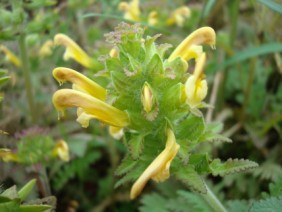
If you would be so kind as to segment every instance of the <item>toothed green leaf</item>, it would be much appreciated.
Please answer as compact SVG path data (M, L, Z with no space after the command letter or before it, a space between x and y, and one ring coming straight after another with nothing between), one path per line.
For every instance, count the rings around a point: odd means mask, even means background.
M124 158L121 163L118 167L115 172L115 175L120 176L127 173L128 172L132 169L137 165L137 161L132 160L129 156L128 156Z
M199 139L200 142L221 142L232 143L232 140L229 138L218 134L214 134L210 132L207 132L203 134Z
M266 211L273 212L281 212L282 210L282 196L278 196L280 197L274 197L264 200L259 200L261 201L254 202L249 211L252 212L268 212Z
M208 155L206 154L192 154L189 158L189 164L190 164L194 165L195 169L195 171L196 171L200 174L206 173L210 171L209 170Z
M133 159L135 160L138 159L143 150L143 144L144 136L142 135L135 135L137 136L132 136L132 137L128 143L129 143L129 150Z
M176 126L176 135L178 139L187 139L191 141L196 142L200 136L201 136L204 131L205 126L202 117L199 117L191 115L189 117L180 123Z
M210 164L211 173L215 176L219 175L220 176L224 176L228 174L237 173L243 171L245 171L249 169L254 168L258 166L258 164L254 162L249 160L240 159L229 159L225 162L221 162L220 159L214 159Z
M171 172L174 177L175 175L175 178L183 183L190 189L197 192L205 194L207 191L204 183L201 177L195 170L194 166L192 165L188 165L184 166L176 168L172 168Z

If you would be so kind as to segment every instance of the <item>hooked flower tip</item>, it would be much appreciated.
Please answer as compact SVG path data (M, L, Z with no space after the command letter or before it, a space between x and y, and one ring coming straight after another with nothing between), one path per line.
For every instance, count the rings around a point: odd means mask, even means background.
M101 86L82 74L72 69L62 67L58 67L53 70L53 75L56 80L61 84L62 84L66 81L73 83L74 87L79 90L81 90L103 101L105 101L107 93L107 90L105 89Z
M170 61L173 60L178 57L182 57L183 59L187 60L191 58L191 55L186 52L188 52L192 50L190 49L194 46L198 46L203 44L207 44L211 46L214 50L216 41L216 35L214 30L210 27L203 27L196 30L192 33L184 40L183 40L173 52L170 56L168 60Z

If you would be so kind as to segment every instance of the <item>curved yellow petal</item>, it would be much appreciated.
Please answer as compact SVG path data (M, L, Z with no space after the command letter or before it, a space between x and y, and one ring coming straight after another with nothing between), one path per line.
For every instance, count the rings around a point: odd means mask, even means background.
M83 128L87 128L89 125L90 120L93 119L97 118L96 116L87 114L82 108L78 108L77 111L77 117L76 121L81 124L81 125Z
M69 148L67 144L64 140L59 140L56 144L53 150L53 154L56 156L57 156L64 161L69 161L70 159L69 152Z
M109 132L110 134L113 138L118 140L121 139L124 134L123 128L111 126L109 126Z
M118 127L126 127L129 123L129 118L126 112L120 110L94 97L82 92L71 89L62 89L55 92L53 96L53 103L55 107L58 112L63 112L67 108L75 107L82 108L86 113L95 117L99 120L107 124Z
M166 180L170 176L169 171L170 165L172 161L176 155L178 151L180 146L176 143L176 140L173 131L170 129L168 129L167 134L167 140L165 149L157 156L154 160L146 169L133 185L131 189L130 197L131 199L135 199L141 192L149 180L152 179L158 182Z
M66 50L64 56L64 60L67 60L71 58L75 60L82 65L88 68L92 67L93 66L93 62L92 60L85 51L81 49L79 45L76 43L70 38L67 35L63 34L60 33L60 34L55 35L54 39L54 43L57 45L62 45L66 47Z
M199 105L206 96L208 91L207 81L203 79L204 80L198 80L194 77L196 76L192 76L190 77L189 77L185 84L186 103L192 108L193 108Z
M0 45L0 51L2 51L6 56L7 60L8 60L13 64L18 67L21 67L21 62L19 58L6 47L2 45Z
M51 40L47 40L42 46L39 51L39 55L42 57L44 57L48 56L52 54L52 47L54 46L54 42Z
M196 78L197 79L198 79L203 76L204 67L206 62L206 53L202 53L196 61L195 69L193 73L193 74Z
M210 27L203 27L196 30L188 36L185 40L181 42L178 46L173 52L168 59L169 61L173 60L178 57L182 57L183 59L187 60L187 55L190 55L187 53L193 45L209 44L212 48L214 48L216 40L216 35L214 30Z
M196 65L194 73L187 80L185 84L186 101L188 105L192 108L193 108L199 105L206 96L207 94L208 89L207 82L203 77L203 71L206 60L206 54L202 53L198 60L196 61Z
M19 161L17 154L12 152L11 151L10 149L6 149L2 148L1 150L0 148L0 158L4 159L2 160L6 162L12 161L17 162Z
M94 97L95 97L103 101L105 101L107 92L103 87L93 81L82 74L72 69L62 67L58 67L53 70L53 75L56 80L61 84L65 82L66 81L68 81L74 84L78 88L83 90Z

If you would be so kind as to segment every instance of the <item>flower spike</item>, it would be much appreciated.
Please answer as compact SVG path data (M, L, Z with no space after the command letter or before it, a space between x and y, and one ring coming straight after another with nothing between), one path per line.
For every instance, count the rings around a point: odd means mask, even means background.
M74 84L78 89L82 90L91 95L103 101L105 101L107 92L103 87L93 81L82 74L72 69L62 67L58 67L53 70L53 75L56 80L61 84L62 84L66 81L68 81Z
M185 60L187 60L191 58L191 56L192 55L188 54L191 49L192 48L196 48L192 46L197 46L203 44L207 44L211 46L213 48L215 48L216 37L215 32L211 27L203 27L199 29L190 34L185 40L181 42L178 46L173 52L168 59L170 61L174 60L175 58L180 57L184 59Z
M131 189L130 198L134 199L141 193L147 182L151 179L155 180L156 182L160 182L165 180L169 178L170 174L169 171L170 165L172 161L178 152L178 151L180 147L176 142L176 140L173 132L170 128L167 131L167 140L165 149L158 155L155 159L147 168L137 180L134 184Z
M66 50L64 54L64 60L67 60L71 58L75 60L82 65L88 68L94 67L93 66L93 62L91 58L89 57L85 51L81 49L79 45L70 38L64 34L58 34L54 37L54 41L55 45L62 45L66 47Z
M126 112L124 112L100 100L85 93L71 89L62 89L55 92L53 96L53 103L57 111L63 113L64 109L74 107L83 108L84 112L109 125L119 127L126 127L129 123L129 118Z
M1 51L6 54L6 56L7 60L8 60L16 66L19 67L21 67L21 62L19 58L6 47L2 45L0 45L0 51Z

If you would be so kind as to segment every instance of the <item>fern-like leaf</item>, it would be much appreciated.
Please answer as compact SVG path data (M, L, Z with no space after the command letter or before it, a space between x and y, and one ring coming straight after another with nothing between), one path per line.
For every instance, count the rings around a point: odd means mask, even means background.
M265 200L261 200L253 203L253 204L249 211L252 212L268 212L266 211L273 212L281 212L282 210L282 196L278 196L280 197L275 197L269 198Z
M144 138L143 135L137 135L139 136L135 136L131 138L128 145L129 145L129 150L133 159L135 160L138 159L143 150L143 142Z
M189 208L192 208L188 211L196 211L207 212L211 212L212 210L212 209L209 205L200 195L195 193L189 192L182 190L181 190L177 192L179 196L183 198L185 201L186 205L189 205Z
M132 160L129 156L128 156L124 158L121 163L118 167L115 172L115 175L120 176L125 174L135 167L137 165L137 161Z
M258 166L258 164L254 162L249 160L239 159L229 159L225 162L221 163L220 159L214 159L210 164L211 173L215 176L224 176L228 174L236 173L248 170L249 169L254 168Z
M227 204L228 212L239 212L237 211L244 212L248 212L249 207L249 203L247 201L243 200L235 200L231 201L228 201Z
M154 212L170 212L166 208L167 199L160 195L156 193L152 193L144 196L141 201L142 205L139 209L142 212L149 212L147 211Z
M53 179L53 183L55 190L59 190L71 179L77 175L78 176L81 178L83 177L82 175L88 172L87 171L87 170L90 165L91 164L98 160L101 156L100 152L94 152L92 153L87 155L81 158L78 158L65 165L54 177Z

